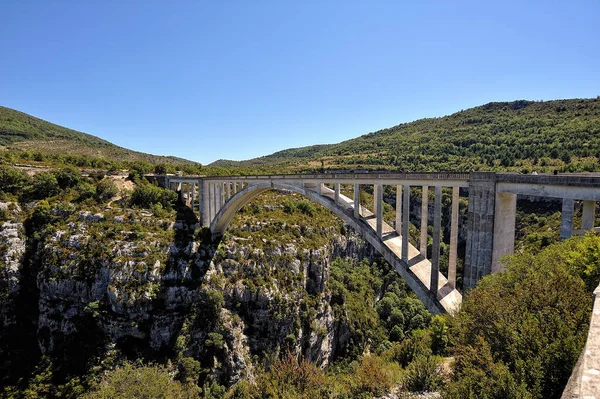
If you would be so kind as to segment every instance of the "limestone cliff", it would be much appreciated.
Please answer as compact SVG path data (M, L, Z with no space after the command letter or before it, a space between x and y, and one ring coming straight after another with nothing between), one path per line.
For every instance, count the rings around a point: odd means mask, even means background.
M333 313L327 284L331 262L337 257L358 259L374 257L372 249L355 233L337 222L308 228L301 224L280 225L276 228L297 239L287 240L264 230L272 229L272 221L240 221L220 243L212 242L189 212L182 208L172 220L148 212L118 207L85 211L71 204L53 207L42 224L28 232L18 220L24 214L20 208L6 204L3 223L0 227L0 281L3 331L15 335L21 332L7 329L15 317L14 310L17 303L30 304L22 307L29 314L23 324L34 336L41 354L54 359L69 359L68 370L84 369L115 352L124 356L174 360L191 357L201 363L203 376L229 386L244 377L252 379L253 367L267 364L282 351L289 350L324 367L347 345L350 333L347 318ZM9 359L25 348L9 347L8 342L19 342L18 338L2 336L2 349Z

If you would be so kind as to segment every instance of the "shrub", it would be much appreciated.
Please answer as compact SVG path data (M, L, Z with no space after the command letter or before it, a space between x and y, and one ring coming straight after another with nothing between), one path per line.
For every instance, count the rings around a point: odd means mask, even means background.
M179 381L174 381L165 367L154 365L146 365L125 363L125 365L109 372L103 376L101 380L94 385L91 391L83 398L92 399L110 399L149 398L177 399L182 398L199 398L195 386L181 384Z
M81 201L90 198L94 197L96 194L96 186L87 182L83 181L78 184L77 188L76 188L79 195L78 196L78 200Z
M283 359L279 359L274 362L268 372L261 375L257 383L258 388L263 392L257 397L288 398L312 398L317 399L323 397L322 389L326 380L324 372L311 363L305 360L299 360L288 351Z
M409 391L418 392L429 392L437 390L443 385L442 362L442 358L435 356L425 356L421 355L413 359L415 360L407 366L406 387Z
M35 175L32 180L32 183L28 190L30 198L37 199L44 199L56 195L60 192L60 188L57 180L54 175L49 173L44 172Z
M29 181L30 179L28 175L24 172L12 167L4 165L0 165L0 191L14 194L18 194Z
M355 385L353 391L358 394L370 393L373 396L380 396L388 393L391 389L400 379L400 369L397 364L386 362L383 357L377 356L364 356L354 368L354 375Z
M95 198L99 203L103 203L108 201L117 195L119 191L116 185L110 179L104 179L97 183Z
M150 208L154 204L161 204L164 209L171 209L174 203L177 199L177 195L174 191L166 189L149 184L143 184L137 186L133 192L131 198L132 205L137 205L146 208Z
M60 188L64 189L74 187L78 184L81 179L81 172L73 167L68 166L53 172L56 177L58 183Z
M313 216L316 211L316 208L314 204L307 200L302 200L298 202L296 206L299 211L309 216Z

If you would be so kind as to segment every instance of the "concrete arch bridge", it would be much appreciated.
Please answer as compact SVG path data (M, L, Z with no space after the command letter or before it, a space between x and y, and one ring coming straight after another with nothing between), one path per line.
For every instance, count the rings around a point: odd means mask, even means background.
M275 188L283 189L299 193L329 209L360 233L398 272L432 313L452 312L458 309L463 297L456 287L456 274L458 231L458 207L461 190L468 191L468 208L467 237L463 283L465 289L472 288L481 277L501 270L500 257L514 252L516 204L517 196L562 198L562 212L561 237L565 238L594 227L596 201L600 201L600 176L580 175L527 175L487 172L466 173L353 173L210 177L155 176L164 186L178 191L183 199L200 217L201 224L209 228L215 237L223 234L236 213L241 207L262 192ZM419 187L422 195L421 208L420 245L417 249L409 240L410 187ZM448 276L439 272L441 217L443 211L450 214L450 231ZM384 221L382 197L384 185L394 185L396 193L395 221L392 227ZM433 241L431 258L427 259L427 235L430 187L434 190L433 219ZM360 205L360 185L372 185L374 194L372 210ZM573 209L576 200L583 200L583 219L581 229L573 231ZM450 209L442 210L442 187L452 188L452 199ZM351 185L353 189L352 199L341 194L340 185Z

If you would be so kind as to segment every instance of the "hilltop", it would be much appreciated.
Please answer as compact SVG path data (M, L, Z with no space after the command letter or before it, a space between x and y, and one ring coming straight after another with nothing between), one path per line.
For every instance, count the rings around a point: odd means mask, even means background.
M422 119L367 134L360 137L335 144L286 149L267 156L239 162L223 160L217 161L210 165L229 167L239 166L280 168L292 172L321 169L386 169L420 171L448 170L453 171L483 170L544 171L599 171L598 158L600 154L600 98L544 101L532 101L494 102L454 113L443 117Z
M120 161L144 161L153 164L195 164L195 162L180 158L168 156L158 156L135 151L120 147L98 137L57 125L13 109L0 106L0 145L6 150L16 150L40 153L46 155L66 154Z

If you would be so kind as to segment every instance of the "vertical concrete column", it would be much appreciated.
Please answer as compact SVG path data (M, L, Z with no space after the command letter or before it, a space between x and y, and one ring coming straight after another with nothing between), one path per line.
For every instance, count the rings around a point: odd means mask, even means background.
M210 182L209 182L207 183L206 183L208 190L208 196L207 200L208 204L207 226L210 226L214 217L215 199L214 188L214 184Z
M376 194L375 202L376 206L376 229L378 237L382 238L383 234L382 229L383 224L382 215L383 206L382 201L383 188L381 184L376 184L375 187L377 188L375 192Z
M226 201L225 198L225 184L227 183L221 183L219 187L220 187L220 191L221 191L219 196L221 201L219 210L223 207Z
M516 214L516 209L517 195L509 193L497 193L495 201L494 229L492 263L491 266L491 273L503 271L503 267L500 260L503 256L513 254L514 249Z
M339 183L335 183L334 185L335 195L334 197L336 205L337 204L339 204L340 200L340 185Z
M448 282L451 287L456 288L456 277L457 255L458 231L459 190L459 187L453 187L452 197L451 216L450 244L448 271Z
M378 206L379 204L377 199L379 194L380 188L381 188L379 184L374 184L373 187L373 214L375 214L375 216L378 212Z
M192 211L195 211L195 205L196 195L195 197L196 191L196 183L192 183L191 186L191 207Z
M406 184L403 187L403 206L402 215L403 219L402 224L402 249L401 256L403 261L408 264L409 233L409 214L410 208L409 204L410 198L410 186Z
M358 184L354 184L354 191L353 195L354 199L354 217L359 219L360 215L360 185Z
M560 238L563 239L570 238L572 233L573 215L574 204L574 200L569 198L564 198L562 205L562 214L561 221Z
M585 200L583 203L583 207L581 227L582 230L590 230L594 228L595 214L595 209L596 205L595 201L591 201Z
M401 235L402 229L401 231L402 221L401 223L402 217L402 186L397 184L396 189L396 198L395 221L395 230L398 235Z
M434 221L431 265L430 286L430 291L437 296L439 285L439 272L440 250L441 217L441 186L435 186L434 213Z
M469 179L469 188L467 234L464 276L463 278L465 290L474 287L479 279L484 276L491 273L493 246L495 202L496 194L496 177L494 172L471 172Z
M322 191L323 186L323 183L317 183L317 193L320 195L322 195L323 189Z
M199 196L200 220L202 227L210 227L210 207L209 202L210 204L209 184L204 181L205 180L200 179L199 182L199 190L198 188Z
M231 182L227 182L225 183L226 189L226 201L228 201L231 197Z
M420 252L422 256L427 257L427 238L428 216L428 186L423 186L422 191L421 217L420 236Z
M237 194L238 190L238 183L237 181L233 183L233 195Z

